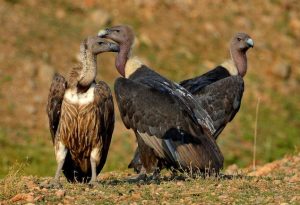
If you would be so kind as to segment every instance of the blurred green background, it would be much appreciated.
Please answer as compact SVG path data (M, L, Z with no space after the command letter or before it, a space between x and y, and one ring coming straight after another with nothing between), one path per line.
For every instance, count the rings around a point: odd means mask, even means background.
M193 0L131 0L125 1L117 0L105 1L84 0L67 1L57 0L49 1L27 0L3 0L0 4L0 114L0 177L6 176L10 166L17 162L26 163L25 173L30 175L49 176L54 174L56 164L45 111L47 96L53 73L58 72L64 75L77 63L80 42L88 35L94 35L100 29L108 26L120 24L130 24L135 30L137 37L135 52L146 64L170 79L178 81L203 73L221 63L229 57L228 44L234 33L240 31L247 32L254 40L256 46L248 51L248 72L245 78L245 91L240 111L219 137L218 142L225 157L225 165L236 164L241 167L250 166L252 162L253 140L255 124L255 112L257 100L260 99L257 134L257 164L263 164L299 151L300 143L300 94L300 4L295 0L254 0L250 1L234 0L199 1ZM124 127L116 110L116 123L111 147L104 171L125 170L136 146L133 133ZM114 80L118 75L114 67L114 54L109 53L98 57L99 66L98 79L103 79L113 88Z

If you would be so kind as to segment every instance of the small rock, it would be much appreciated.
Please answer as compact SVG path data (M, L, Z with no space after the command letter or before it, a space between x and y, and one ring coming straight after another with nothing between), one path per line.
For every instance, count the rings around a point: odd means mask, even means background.
M288 80L291 74L291 65L287 63L283 63L285 62L281 63L280 63L274 66L274 70L273 68L272 73L278 77L279 77L285 80Z
M65 190L58 189L60 190L56 191L55 195L60 198L64 197L66 193Z
M228 174L237 174L239 168L238 167L236 164L231 164L233 165L229 165L226 170L225 173Z
M41 195L40 195L34 198L35 203L36 202L43 200L45 196Z
M276 185L278 185L282 183L281 180L275 180L272 182Z
M292 176L288 181L292 183L299 182L300 182L300 173L299 175L295 174L297 175Z
M98 9L94 11L90 14L90 20L91 20L101 28L102 27L109 24L112 20L112 18L110 14L106 11L101 9Z
M41 95L34 95L33 100L35 101L33 102L39 103L43 102L44 99L43 98Z
M46 83L46 85L50 85L53 77L54 73L55 72L53 67L47 64L44 63L39 66L39 67L37 76L39 81L43 83Z
M294 196L291 200L291 202L299 202L300 200L300 196Z
M180 181L175 184L178 186L183 186L184 184L184 183Z
M55 13L56 18L58 19L62 19L66 17L66 13L64 9L60 8L58 8Z
M29 105L24 107L25 109L28 113L29 114L31 114L32 115L37 113L37 108L36 107L32 105Z
M209 22L205 22L203 25L203 27L205 30L206 31L210 33L215 33L216 32L216 28L214 24Z
M224 200L228 198L229 197L225 195L221 195L218 197L220 200Z
M34 200L33 194L31 193L27 194L23 193L22 193L15 195L12 199L11 197L11 202L16 202L20 201L33 202Z
M49 190L46 188L42 188L41 191L43 192L47 192Z
M151 46L154 44L152 42L148 35L144 34L141 34L139 37L140 42L150 47Z
M33 190L39 187L32 181L28 181L27 183L26 181L26 185L29 190Z
M75 198L67 195L66 197L65 195L65 199L70 200L74 200Z

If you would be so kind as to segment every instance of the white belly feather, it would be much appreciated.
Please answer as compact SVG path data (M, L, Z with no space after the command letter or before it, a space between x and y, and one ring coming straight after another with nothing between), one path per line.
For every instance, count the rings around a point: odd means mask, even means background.
M84 93L77 93L77 89L67 89L64 96L64 100L66 100L71 103L73 104L84 105L88 104L94 101L94 94L95 84L92 84L90 88Z

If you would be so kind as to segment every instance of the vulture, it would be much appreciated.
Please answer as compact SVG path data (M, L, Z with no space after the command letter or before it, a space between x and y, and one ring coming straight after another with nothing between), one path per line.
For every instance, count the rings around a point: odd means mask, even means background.
M115 43L110 42L97 36L93 36L85 39L80 46L80 51L81 65L73 68L67 80L59 74L55 74L50 89L47 106L47 111L52 139L54 145L57 164L57 170L53 181L53 185L58 185L61 171L63 172L69 182L83 182L92 184L97 182L96 178L105 164L109 148L114 127L114 108L112 95L109 87L104 81L95 82L97 71L97 55L103 52L119 52L119 46Z
M231 59L225 61L225 62L206 73L196 77L182 81L178 83L192 94L203 109L205 109L208 114L212 119L215 130L215 132L211 133L216 141L219 135L225 127L234 117L239 110L244 89L244 83L243 78L247 71L247 58L246 53L248 49L253 47L254 43L251 37L245 33L236 33L231 40L230 45L230 49ZM133 158L128 167L133 168L137 172L141 171L142 166L140 159L139 147L137 148Z
M117 55L115 62L116 67L121 76L115 82L115 91L116 99L122 120L126 128L133 130L136 136L138 144L141 163L143 168L139 176L143 177L150 172L156 172L152 168L161 167L171 168L181 171L190 171L197 172L206 171L210 173L217 172L223 167L223 157L215 140L211 134L215 132L212 120L204 109L201 108L193 96L183 87L165 78L145 65L136 57L131 57L131 51L135 36L132 28L126 25L121 25L102 30L97 34L101 37L112 40L119 44L120 50Z

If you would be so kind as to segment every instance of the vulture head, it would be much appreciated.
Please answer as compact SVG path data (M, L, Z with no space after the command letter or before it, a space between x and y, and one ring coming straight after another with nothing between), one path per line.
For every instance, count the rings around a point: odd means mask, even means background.
M234 49L244 52L245 52L250 48L254 47L254 42L248 34L244 33L236 33L232 39L231 44L231 48Z
M237 69L239 75L243 77L246 75L247 69L247 58L246 53L248 49L253 47L254 46L254 42L250 36L248 34L244 33L236 33L232 39L231 42L230 46L230 50L231 56L234 62Z
M115 43L109 41L105 39L101 38L98 36L93 36L91 37L87 37L89 38L85 39L84 44L85 49L89 50L90 51L95 55L105 52L119 52L119 45Z
M112 27L99 31L98 35L99 37L109 39L119 44L120 48L119 54L117 55L115 65L119 73L124 77L125 77L125 67L128 59L130 58L133 44L134 44L135 35L133 30L130 26L126 25L121 25Z
M105 38L110 39L120 44L120 46L121 46L125 45L130 46L133 44L135 36L133 30L130 26L126 25L118 25L120 26L116 26L104 29L104 30L99 31L98 36L101 37Z

